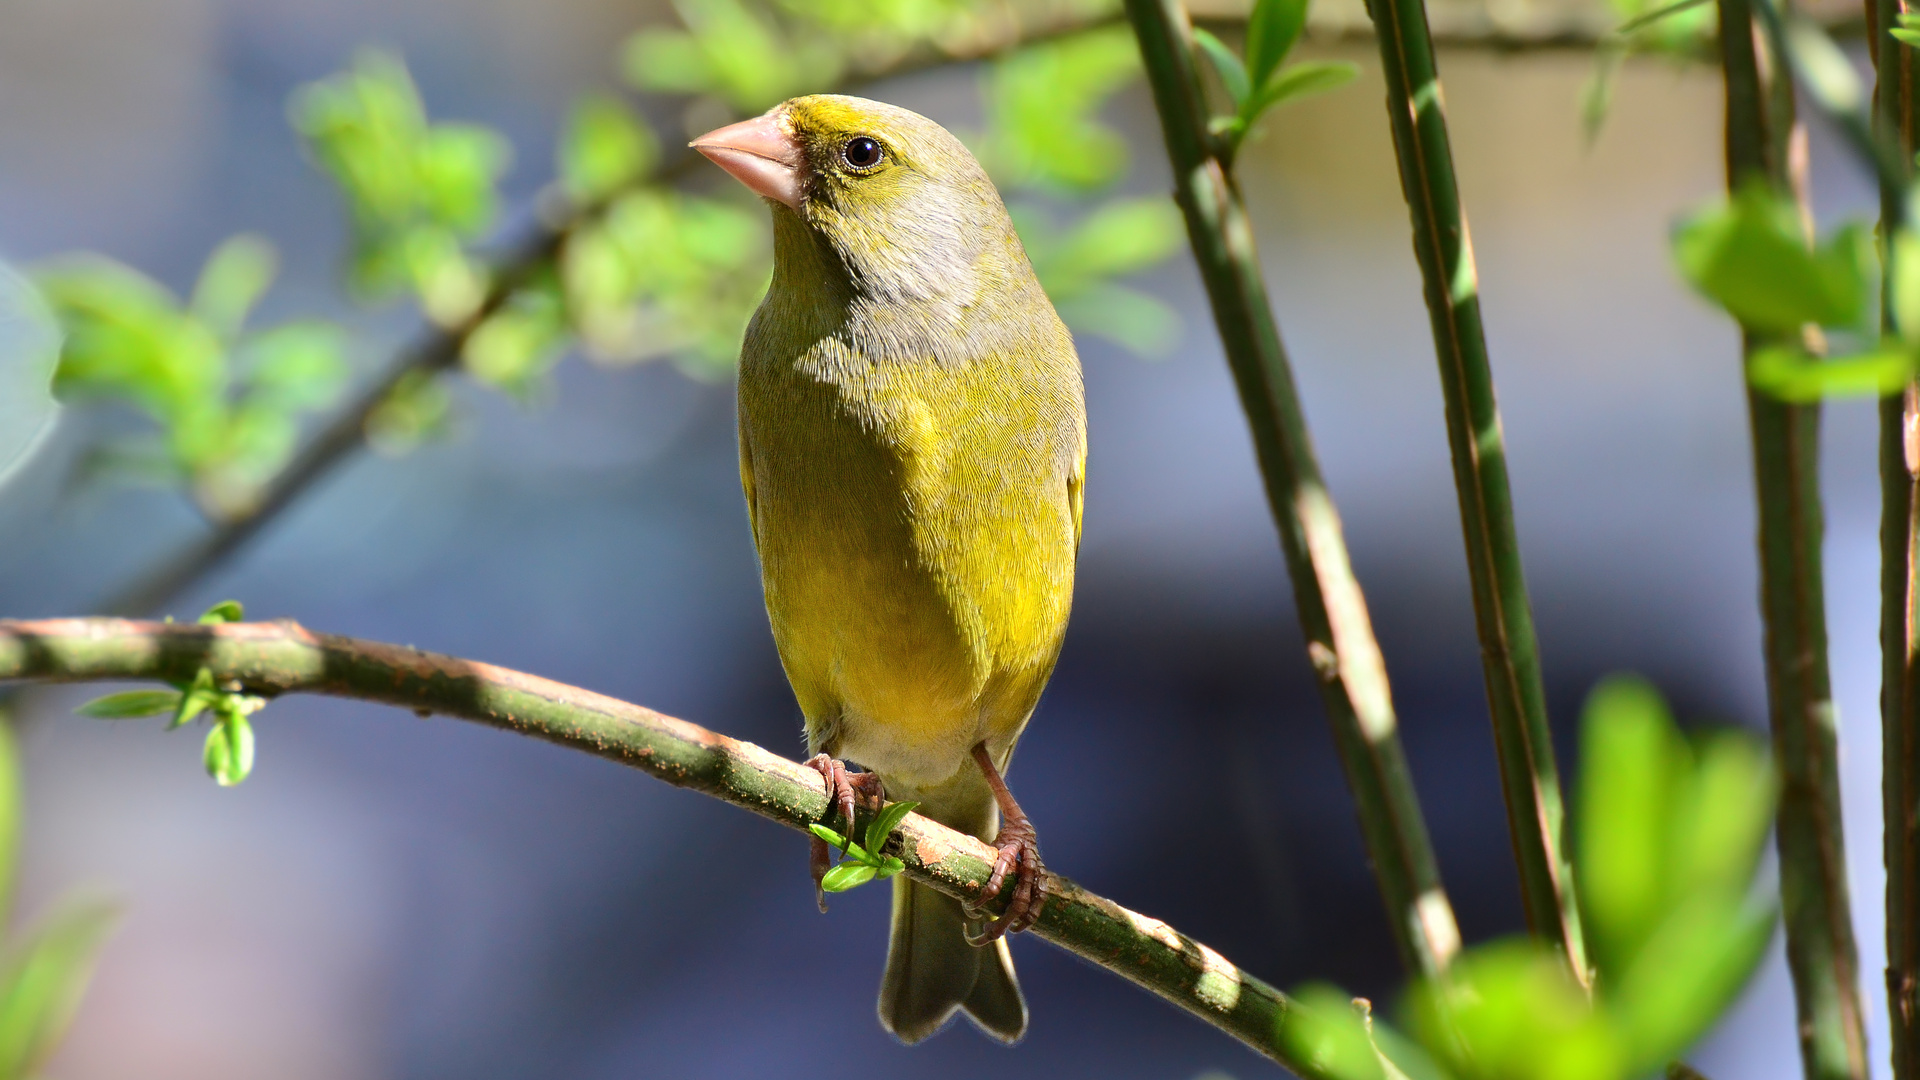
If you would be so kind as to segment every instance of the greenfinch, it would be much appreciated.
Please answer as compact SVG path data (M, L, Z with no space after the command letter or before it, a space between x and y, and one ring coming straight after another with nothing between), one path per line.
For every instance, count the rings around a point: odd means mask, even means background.
M745 332L737 390L741 472L773 636L831 798L851 825L856 796L918 801L920 813L993 844L999 855L982 896L995 896L1011 873L1015 893L1004 915L983 926L958 901L903 877L895 878L890 946L877 1010L883 1026L908 1044L932 1035L959 1009L990 1035L1010 1043L1023 1035L1028 1017L1003 934L1030 927L1045 900L1035 831L1001 777L1057 659L1069 613L1081 524L1086 436L1082 375L1071 337L1040 286L997 191L969 151L937 123L898 107L848 96L804 96L695 140L693 146L766 200L772 211L775 263L770 289ZM830 852L817 841L812 855L816 890Z

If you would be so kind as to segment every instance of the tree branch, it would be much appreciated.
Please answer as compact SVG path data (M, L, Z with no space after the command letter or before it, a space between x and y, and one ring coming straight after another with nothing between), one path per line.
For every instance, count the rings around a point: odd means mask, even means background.
M135 679L185 681L207 667L218 685L264 696L309 693L379 702L464 719L565 745L642 770L669 783L705 793L799 831L815 823L842 827L836 811L832 815L817 772L758 747L636 705L507 669L404 647L309 632L291 621L210 626L89 618L37 621L0 620L0 680L59 682ZM1159 920L1135 913L1049 872L1047 905L1032 932L1192 1013L1301 1076L1319 1075L1312 1063L1290 1052L1285 1033L1298 1019L1291 999ZM908 875L949 895L998 911L1014 890L1012 881L991 901L978 895L995 854L986 844L917 815L908 815L887 850L903 859Z

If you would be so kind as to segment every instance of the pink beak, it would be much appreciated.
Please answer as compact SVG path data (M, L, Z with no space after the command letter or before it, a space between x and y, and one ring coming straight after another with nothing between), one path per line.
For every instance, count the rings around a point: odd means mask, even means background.
M801 199L800 168L802 157L800 145L785 128L777 111L720 128L695 139L690 145L758 194L799 210Z

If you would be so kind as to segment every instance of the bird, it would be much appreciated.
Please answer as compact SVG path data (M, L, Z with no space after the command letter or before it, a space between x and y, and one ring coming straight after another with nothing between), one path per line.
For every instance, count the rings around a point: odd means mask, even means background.
M1042 289L997 189L966 146L936 122L897 106L844 95L809 95L697 138L690 145L763 198L772 213L774 264L770 287L744 333L737 387L740 470L773 639L803 715L811 763L851 831L855 799L917 801L919 813L994 845L997 859L980 897L995 897L1011 874L1016 887L1007 909L992 921L905 875L894 878L890 942L877 1010L883 1027L909 1045L935 1033L959 1010L988 1035L1010 1044L1023 1036L1029 1016L1004 935L1030 928L1046 901L1036 830L1003 781L1011 757L1056 664L1068 620L1081 530L1087 439L1082 369L1071 335ZM810 852L817 899L830 852L818 839Z

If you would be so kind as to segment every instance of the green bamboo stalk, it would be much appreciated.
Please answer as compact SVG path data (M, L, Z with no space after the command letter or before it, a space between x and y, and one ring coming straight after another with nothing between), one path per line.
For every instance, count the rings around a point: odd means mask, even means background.
M1890 1054L1895 1080L1920 1080L1920 625L1916 625L1916 608L1920 608L1920 450L1909 433L1920 429L1920 384L1910 383L1905 393L1881 401L1879 451L1883 507L1881 529L1882 750L1887 969L1885 973L1890 1017ZM1878 136L1899 145L1898 161L1905 171L1920 140L1920 113L1915 100L1920 81L1915 51L1889 37L1899 14L1910 9L1902 0L1867 0L1868 38L1877 71L1873 115ZM1886 237L1906 222L1905 189L1910 176L1881 177L1881 232ZM1892 330L1891 305L1883 304L1883 328Z
M1181 209L1251 432L1272 513L1276 521L1310 661L1317 675L1397 946L1409 971L1422 977L1440 974L1460 948L1458 929L1443 887L1398 734L1388 679L1361 589L1351 570L1339 518L1320 474L1288 362L1263 282L1252 230L1241 197L1208 136L1208 109L1193 61L1191 24L1180 0L1127 0L1160 115Z
M1920 429L1920 384L1910 384L1904 394L1884 399L1880 405L1879 457L1882 489L1881 558L1883 684L1881 697L1883 765L1883 855L1886 871L1886 980L1890 1018L1890 1054L1895 1080L1920 1080L1920 626L1915 623L1920 601L1920 449L1908 433ZM1876 70L1874 117L1877 136L1901 148L1896 159L1905 173L1920 139L1920 113L1915 100L1920 81L1916 53L1889 36L1899 14L1912 9L1900 0L1866 0L1868 39ZM1906 221L1906 176L1881 176L1881 235L1890 236ZM1883 329L1893 330L1891 304L1883 304Z
M67 682L125 679L188 681L204 666L218 685L264 696L311 693L392 704L425 715L440 713L564 745L644 771L661 780L716 797L803 833L814 823L842 827L816 771L757 747L636 705L511 670L400 646L308 632L292 622L191 625L95 618L25 622L0 620L0 680ZM1046 878L1047 902L1033 933L1197 1016L1302 1077L1332 1078L1325 1062L1303 1056L1317 1044L1312 1020L1302 1020L1292 999L1245 972L1217 952L1157 919L1127 909L1050 872ZM911 878L994 913L1012 896L1011 880L996 898L980 895L995 854L985 843L910 813L885 851L899 856ZM872 816L863 810L854 835L862 835Z
M1564 847L1564 807L1552 744L1536 641L1515 528L1503 438L1479 307L1477 275L1467 222L1456 183L1441 88L1423 0L1369 0L1387 85L1387 107L1435 344L1496 749L1526 917L1533 934L1563 953L1583 986L1590 976L1571 868Z
M1821 562L1822 520L1818 482L1819 406L1786 404L1748 387L1759 520L1759 553L1770 720L1782 783L1777 830L1788 959L1794 983L1803 1068L1808 1080L1866 1080L1867 1068L1856 949L1851 926L1839 794L1836 723L1830 695ZM1792 192L1788 147L1792 123L1792 87L1785 78L1763 82L1755 49L1754 14L1749 0L1718 0L1726 94L1726 164L1729 191L1759 176L1784 193ZM1769 343L1762 335L1743 330L1744 356ZM1785 70L1777 55L1769 69Z

